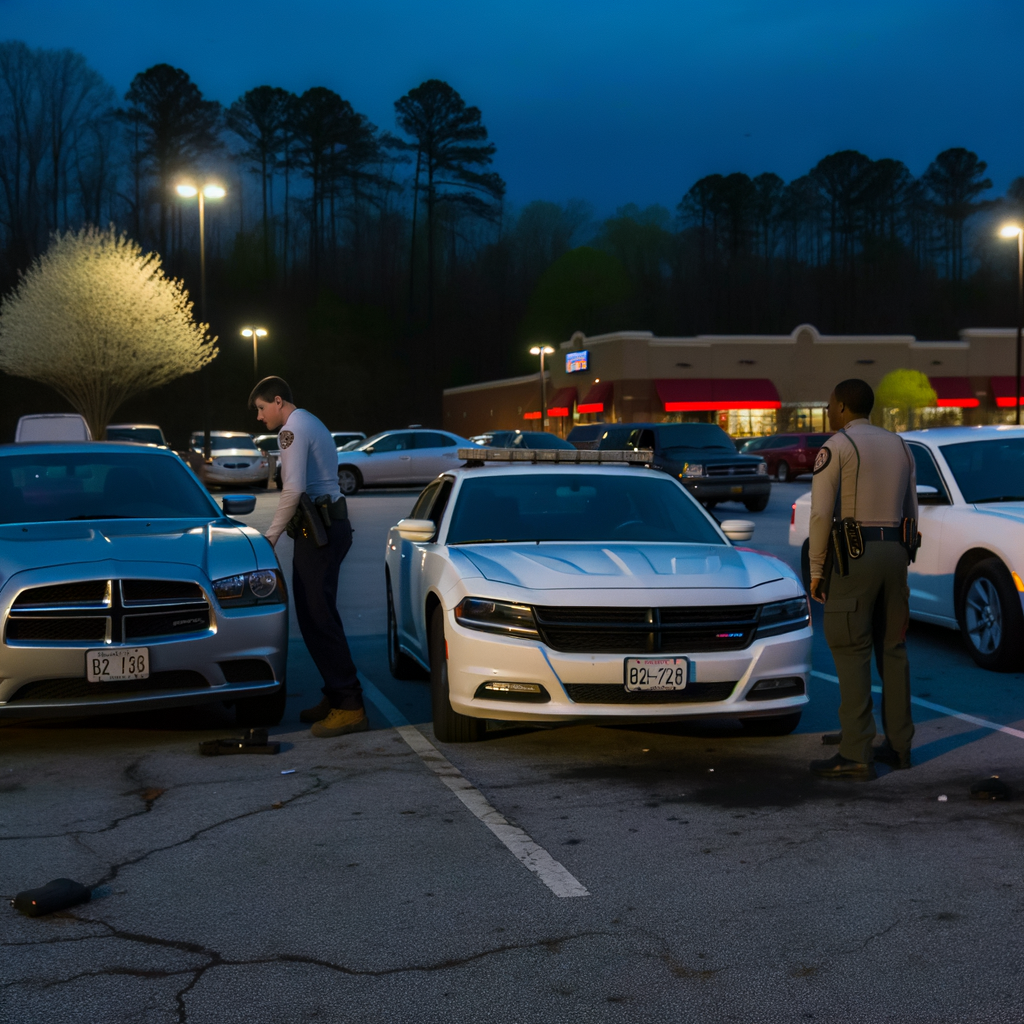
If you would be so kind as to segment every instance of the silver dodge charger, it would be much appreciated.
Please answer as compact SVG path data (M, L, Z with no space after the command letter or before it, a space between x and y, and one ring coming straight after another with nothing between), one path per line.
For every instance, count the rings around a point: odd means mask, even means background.
M288 623L286 587L273 548L258 532L229 517L253 511L254 496L225 496L222 510L175 453L126 443L0 445L0 716L42 717L105 713L218 702L233 704L240 725L276 725L284 714Z

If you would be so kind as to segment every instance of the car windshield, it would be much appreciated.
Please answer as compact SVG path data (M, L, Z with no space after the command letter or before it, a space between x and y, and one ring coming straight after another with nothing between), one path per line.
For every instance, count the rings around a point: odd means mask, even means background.
M258 437L255 441L256 446L263 452L277 451L279 443L277 435Z
M218 514L209 497L190 475L178 458L157 453L135 453L105 451L93 453L27 453L0 458L0 523L49 522L73 520L127 518L214 518Z
M211 450L216 451L230 450L235 451L257 451L255 444L250 436L240 434L231 436L211 435ZM204 442L204 434L192 434L192 447L197 450L202 449Z
M449 544L500 542L578 541L591 542L663 542L717 544L725 543L694 501L674 481L638 470L633 474L546 473L485 476L464 480L446 537Z
M727 433L715 424L689 423L691 424L668 424L659 427L659 443L663 449L683 448L690 449L722 449L735 452L735 446Z
M106 433L106 439L112 441L127 441L148 444L164 445L165 441L160 429L155 427L150 428L144 427L108 427Z
M941 446L941 451L967 504L1024 500L1024 438L1016 436L989 440L981 440Z

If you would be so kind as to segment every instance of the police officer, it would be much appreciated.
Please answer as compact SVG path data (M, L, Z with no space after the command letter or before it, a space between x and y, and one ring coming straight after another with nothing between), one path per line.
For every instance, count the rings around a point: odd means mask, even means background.
M300 530L294 530L292 593L301 635L324 681L323 698L317 706L300 712L301 722L313 723L311 731L317 737L331 737L368 729L356 667L353 662L337 606L339 568L352 543L352 531L337 480L337 453L333 438L323 423L308 411L295 407L289 385L280 377L267 377L255 386L248 402L268 431L278 432L282 487L279 505L266 536L274 546L295 515L303 491L314 501L325 496L330 500L330 523L327 546L320 547Z
M809 542L811 598L824 604L824 633L834 659L840 687L840 723L839 752L831 758L812 762L811 770L822 778L874 779L874 760L908 769L914 728L911 714L909 668L905 640L909 619L907 572L910 548L916 541L917 504L915 462L905 442L896 434L870 424L868 418L874 403L873 389L863 380L851 379L837 384L829 400L828 411L833 434L820 450L814 466ZM877 749L871 745L876 733L871 696L871 659L874 646L883 683L882 712L885 740ZM838 534L842 550L837 554L833 548ZM848 520L844 528L832 529L842 520ZM847 575L840 574L844 561Z

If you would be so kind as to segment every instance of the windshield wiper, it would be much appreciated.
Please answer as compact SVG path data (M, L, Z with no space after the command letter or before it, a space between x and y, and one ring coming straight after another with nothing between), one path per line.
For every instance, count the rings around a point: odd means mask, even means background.
M134 517L115 514L86 514L68 517L63 521L95 520L108 519L125 519Z
M977 499L972 503L976 504L1005 502L1018 501L1024 501L1024 495L1003 495L1005 496L991 497Z

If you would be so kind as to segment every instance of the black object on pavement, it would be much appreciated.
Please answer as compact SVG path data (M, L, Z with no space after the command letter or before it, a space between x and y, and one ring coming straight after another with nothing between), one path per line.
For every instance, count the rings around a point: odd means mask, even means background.
M840 745L842 737L842 732L834 732L832 733L824 733L821 737L821 741L823 745Z
M15 909L29 917L36 917L45 915L87 902L91 899L91 889L82 884L66 878L60 878L51 881L43 886L18 893L11 902Z
M972 798L983 800L1006 800L1010 798L1011 792L1009 786L996 775L974 784L970 787L970 793Z
M279 742L269 742L267 728L252 728L243 736L204 741L199 742L199 749L201 754L207 756L215 756L235 754L278 754L281 746Z

